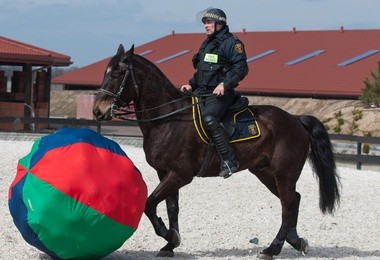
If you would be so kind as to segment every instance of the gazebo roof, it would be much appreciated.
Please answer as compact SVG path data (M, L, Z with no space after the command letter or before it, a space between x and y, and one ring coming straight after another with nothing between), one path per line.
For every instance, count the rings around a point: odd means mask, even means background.
M52 51L48 50L24 43L0 36L0 65L15 65L30 64L33 66L68 66L73 63L70 60L70 56L65 55Z

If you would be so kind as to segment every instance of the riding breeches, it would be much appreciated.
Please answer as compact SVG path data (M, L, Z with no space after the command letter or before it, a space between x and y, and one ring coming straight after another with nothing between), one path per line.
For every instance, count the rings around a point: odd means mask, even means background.
M202 117L203 119L208 116L214 116L219 122L227 110L232 104L234 100L234 95L235 95L234 91L226 91L225 95L219 97L213 96L205 98L204 101L202 112Z

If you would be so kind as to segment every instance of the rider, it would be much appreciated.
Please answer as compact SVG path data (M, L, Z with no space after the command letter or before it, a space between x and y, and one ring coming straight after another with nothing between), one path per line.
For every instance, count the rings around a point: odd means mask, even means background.
M202 111L202 118L205 128L218 150L222 160L220 176L227 178L238 170L239 165L229 141L229 137L220 122L227 109L233 102L235 94L234 89L238 86L238 82L242 80L248 73L248 69L244 44L235 36L229 32L226 15L222 10L214 8L209 8L203 14L201 20L204 25L207 37L202 44L197 54L194 55L192 62L196 71L193 77L189 80L189 84L181 86L181 91L197 91L198 94L204 94L213 93L214 95L209 96L204 99L204 107Z

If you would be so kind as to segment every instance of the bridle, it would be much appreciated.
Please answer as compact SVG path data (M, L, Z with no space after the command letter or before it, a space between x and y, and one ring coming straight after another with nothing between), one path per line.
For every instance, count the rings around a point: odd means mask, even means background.
M139 97L139 89L138 84L137 84L135 75L132 62L130 61L129 60L128 64L121 62L118 64L122 72L125 71L125 73L122 82L118 88L118 90L116 94L110 91L100 87L99 91L100 93L104 93L114 98L113 99L110 109L111 109L111 116L114 117L115 115L114 111L118 111L120 107L116 104L121 104L121 108L122 107L128 106L128 103L124 102L121 97L122 92L123 92L126 85L126 82L129 76L130 75L131 75L134 86L136 93L135 101L136 103Z
M140 97L139 88L136 79L133 65L131 59L127 64L123 62L119 62L119 66L121 70L121 72L125 71L123 79L116 93L116 94L108 90L101 88L99 90L100 93L103 93L113 97L113 100L110 107L110 112L111 116L124 120L133 121L144 122L148 122L166 118L190 108L204 102L205 101L199 101L192 104L178 109L167 114L152 118L144 119L133 119L125 117L126 115L142 113L158 109L167 105L192 97L199 97L197 98L205 97L209 97L214 94L196 94L192 93L184 92L186 95L179 98L152 108L147 109L140 111L124 109L124 107L128 107L130 105L122 100L121 96L126 86L127 79L131 74L133 84L135 89L136 96L134 100L135 105L139 100L139 95Z

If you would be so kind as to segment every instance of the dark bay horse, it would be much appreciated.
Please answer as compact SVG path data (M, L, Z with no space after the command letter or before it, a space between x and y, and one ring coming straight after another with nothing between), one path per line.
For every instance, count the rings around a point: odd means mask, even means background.
M145 213L151 222L157 235L165 239L168 243L159 251L158 256L174 256L174 249L180 245L178 217L179 211L179 189L191 182L201 168L208 147L198 136L192 120L190 95L180 92L154 64L141 56L134 54L134 47L127 51L120 45L115 56L110 60L99 92L96 97L93 112L97 120L110 120L119 107L125 107L130 101L134 102L136 116L143 135L143 147L147 161L157 172L160 182L147 200ZM309 157L319 182L320 200L320 208L323 213L332 213L339 202L339 178L336 171L332 147L328 134L323 125L317 118L310 116L294 116L275 106L252 106L262 133L259 138L232 144L240 164L239 171L247 169L255 175L281 201L282 213L282 223L276 236L269 246L260 253L259 257L270 258L280 253L285 241L301 252L306 252L308 245L307 240L299 237L296 229L301 196L296 190L296 185L306 160ZM216 177L219 173L219 157L214 153L204 173L204 177ZM157 214L157 205L165 199L169 223L168 228Z

